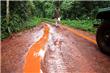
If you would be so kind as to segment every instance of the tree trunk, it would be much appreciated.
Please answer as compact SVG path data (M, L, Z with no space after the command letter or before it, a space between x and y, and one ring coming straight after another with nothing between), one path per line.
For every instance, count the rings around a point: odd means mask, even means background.
M57 18L58 19L61 15L60 11L61 1L59 0L57 1L55 1L55 9L54 18Z
M9 0L7 0L6 3L6 22L8 26L9 24ZM9 33L10 35L11 33L10 27L7 28Z
M6 3L6 21L8 25L9 22L9 0L7 0Z

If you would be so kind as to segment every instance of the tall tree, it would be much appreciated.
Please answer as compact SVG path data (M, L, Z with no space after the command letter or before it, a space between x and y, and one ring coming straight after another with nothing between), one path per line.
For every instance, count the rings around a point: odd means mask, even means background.
M9 24L9 0L7 0L6 3L6 22L8 26ZM11 31L9 26L8 29L9 34L11 34Z
M59 0L54 2L55 8L55 12L54 17L57 18L61 16L60 8L62 1Z
M7 0L6 3L6 15L7 25L9 22L9 0Z

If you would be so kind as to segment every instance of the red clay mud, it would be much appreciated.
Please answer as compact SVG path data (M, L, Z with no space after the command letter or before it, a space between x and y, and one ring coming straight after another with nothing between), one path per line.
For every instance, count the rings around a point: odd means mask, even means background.
M65 28L61 26L60 27L60 28L53 26L49 27L51 28L50 31L48 41L45 46L44 48L48 49L47 50L44 57L41 62L41 68L43 72L44 73L109 73L110 71L110 57L106 55L105 55L98 49L97 44L93 44L93 43L81 37L76 35L72 32ZM22 32L15 34L13 34L13 37L9 38L6 39L1 42L2 46L1 48L2 56L2 60L1 67L2 73L23 73L23 67L25 56L28 51L29 47L33 45L32 44L36 42L36 40L38 37L37 35L42 26L41 26L28 30L26 30ZM93 35L83 31L80 31L80 33L84 35L86 33L87 33L87 37L92 38L90 37L94 37L91 39L95 40L95 35ZM77 30L76 28L75 30Z

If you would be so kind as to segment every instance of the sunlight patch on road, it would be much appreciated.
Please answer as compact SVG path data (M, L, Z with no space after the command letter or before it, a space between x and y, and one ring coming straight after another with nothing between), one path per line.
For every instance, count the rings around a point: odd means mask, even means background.
M41 36L42 38L44 33L44 28L42 29L37 33L34 34L38 36L34 37L37 39L35 39L36 41L40 40Z

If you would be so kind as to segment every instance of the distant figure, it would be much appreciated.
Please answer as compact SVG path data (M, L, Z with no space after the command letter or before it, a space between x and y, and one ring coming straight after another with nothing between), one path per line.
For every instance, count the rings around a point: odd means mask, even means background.
M59 18L56 18L56 25L57 27L60 23L61 17L57 17Z
M55 8L55 10L54 17L56 21L55 25L58 26L60 23L61 16L60 15L60 8Z

